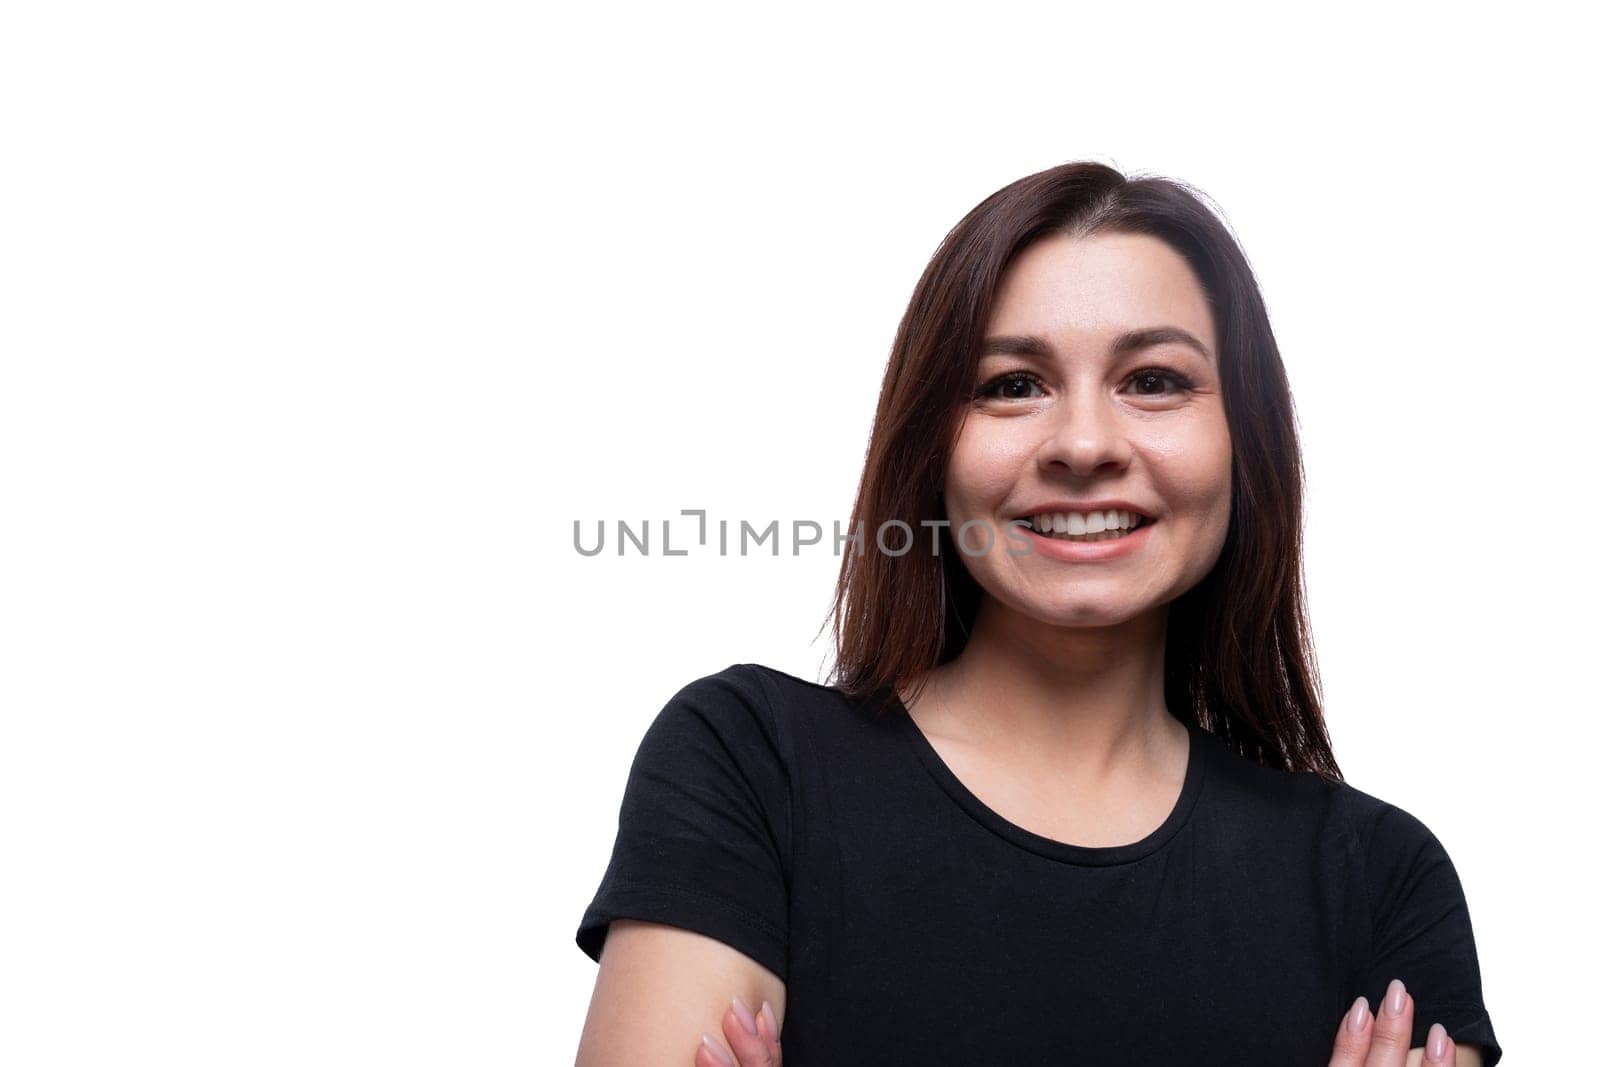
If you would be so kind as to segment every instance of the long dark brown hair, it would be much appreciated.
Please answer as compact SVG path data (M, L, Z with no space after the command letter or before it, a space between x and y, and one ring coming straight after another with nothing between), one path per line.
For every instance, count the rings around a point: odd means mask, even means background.
M1232 441L1232 505L1228 532L1218 562L1203 580L1169 605L1164 671L1165 699L1173 714L1209 731L1241 754L1264 765L1343 781L1324 723L1320 685L1305 604L1302 562L1302 461L1288 381L1258 286L1243 251L1201 192L1171 178L1125 175L1104 164L1077 161L1024 177L983 199L941 242L917 284L892 344L850 525L865 544L845 550L831 612L836 657L828 683L884 712L903 683L956 657L965 645L982 594L943 527L935 527L938 551L920 533L900 556L878 550L875 539L882 525L898 519L916 532L942 517L940 499L960 410L976 390L977 352L1003 274L1014 258L1034 241L1049 235L1141 234L1156 237L1182 255L1203 285L1217 329L1224 406ZM907 539L887 532L884 540L897 552Z

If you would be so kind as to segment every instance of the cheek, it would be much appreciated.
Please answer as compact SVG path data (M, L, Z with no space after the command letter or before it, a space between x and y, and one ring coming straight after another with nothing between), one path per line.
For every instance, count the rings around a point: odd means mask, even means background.
M1032 449L1032 445L1015 432L1008 433L999 425L970 420L952 449L946 480L945 493L950 518L969 517L995 509L1012 493Z
M1230 511L1232 463L1231 444L1225 425L1196 428L1198 432L1175 435L1162 441L1148 453L1151 467L1159 480L1162 498L1172 510L1194 519L1226 523Z

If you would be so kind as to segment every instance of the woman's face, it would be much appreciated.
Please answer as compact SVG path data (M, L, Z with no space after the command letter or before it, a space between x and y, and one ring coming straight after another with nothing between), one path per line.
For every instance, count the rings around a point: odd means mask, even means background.
M1231 445L1220 389L1214 323L1202 287L1183 258L1156 237L1110 233L1089 238L1045 237L1021 252L1002 280L978 367L978 394L968 405L953 448L944 493L952 537L966 521L980 521L965 536L962 560L975 579L998 603L1050 626L1094 627L1118 624L1169 602L1198 583L1215 564L1226 536L1230 513ZM1149 517L1126 538L1072 544L1079 520L1069 519L1067 540L1006 527L1008 522L1046 512L1081 513L1092 531L1102 520L1085 505L1117 500ZM1182 331L1204 347L1200 352L1172 331ZM987 554L979 555L992 532L998 536Z

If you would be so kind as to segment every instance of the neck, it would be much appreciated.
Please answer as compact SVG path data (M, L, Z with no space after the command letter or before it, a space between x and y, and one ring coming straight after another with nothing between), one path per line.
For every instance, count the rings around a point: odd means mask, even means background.
M1164 692L1166 606L1108 628L1052 627L984 598L967 645L956 659L916 681L926 683L908 708L923 731L1029 762L1040 759L1083 780L1104 779L1126 769L1166 763L1183 744L1184 727L1167 710Z

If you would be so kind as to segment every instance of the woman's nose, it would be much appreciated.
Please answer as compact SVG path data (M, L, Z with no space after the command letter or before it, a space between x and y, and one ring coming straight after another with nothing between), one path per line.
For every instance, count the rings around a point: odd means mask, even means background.
M1048 423L1036 454L1041 468L1059 470L1064 468L1074 474L1092 475L1101 467L1126 465L1131 455L1132 447L1127 425L1117 409L1114 399L1085 392L1058 403Z

